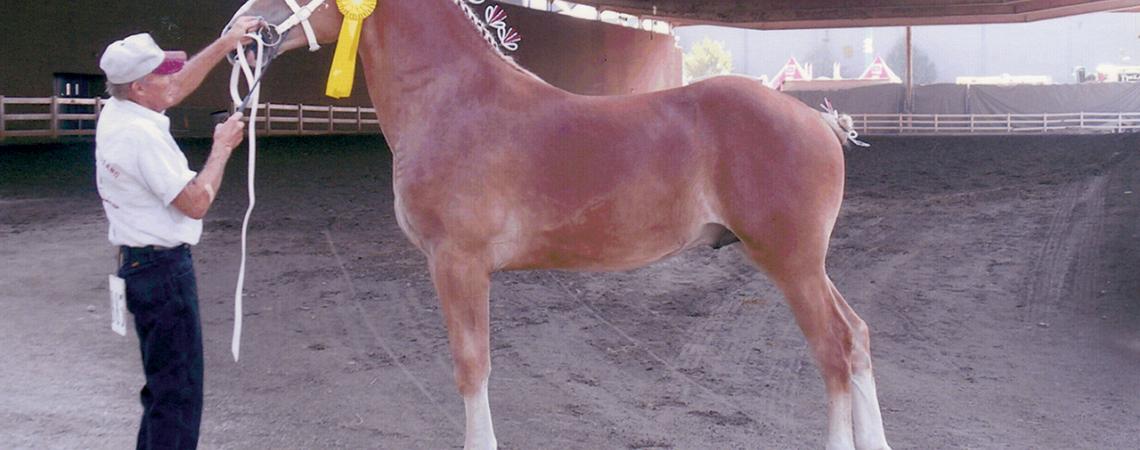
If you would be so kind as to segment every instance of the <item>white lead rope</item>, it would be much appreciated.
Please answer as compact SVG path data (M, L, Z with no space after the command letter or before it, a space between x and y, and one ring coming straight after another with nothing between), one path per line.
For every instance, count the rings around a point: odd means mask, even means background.
M237 62L233 67L230 83L230 93L238 113L245 103L238 93L239 74L244 74L249 91L248 98L250 113L248 117L248 145L249 149L248 162L248 184L249 204L243 220L241 236L241 259L235 294L235 318L231 349L235 361L239 360L240 341L242 330L242 299L247 251L247 239L248 225L256 199L254 187L256 150L256 135L255 130L259 106L260 86L265 45L259 35L252 33L248 35L257 42L256 61L252 71L244 53L244 49L238 43L237 54Z
M248 117L248 182L249 204L243 220L241 238L241 257L234 304L235 316L231 350L235 361L239 360L242 329L242 299L246 265L248 224L256 200L254 187L256 150L256 127L260 93L260 83L263 73L265 49L267 44L259 33L248 33L247 36L257 43L255 66L251 67L246 58L243 46L240 42L236 45L237 60L232 69L229 90L236 112L240 112L247 104L250 110ZM288 6L293 10L294 14L276 27L278 40L283 37L285 32L297 24L301 24L308 40L310 52L320 48L308 19L311 15L326 0L312 0L306 7L301 7L293 0L285 0ZM239 93L240 75L244 75L248 92L244 101ZM231 21L244 14L250 7L254 0L250 0L236 12ZM271 45L279 45L279 40Z

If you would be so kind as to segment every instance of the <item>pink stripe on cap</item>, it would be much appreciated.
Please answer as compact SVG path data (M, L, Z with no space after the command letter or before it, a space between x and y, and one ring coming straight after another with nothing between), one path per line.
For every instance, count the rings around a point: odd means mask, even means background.
M176 73L180 71L186 63L187 57L186 53L182 51L165 51L164 54L165 57L163 61L152 73L163 75L166 75Z

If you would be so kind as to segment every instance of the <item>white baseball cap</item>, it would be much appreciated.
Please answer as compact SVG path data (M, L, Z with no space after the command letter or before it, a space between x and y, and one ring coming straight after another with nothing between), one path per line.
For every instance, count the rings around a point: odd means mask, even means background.
M187 58L186 53L181 51L163 51L148 33L139 33L110 44L104 52L100 61L100 67L106 75L109 82L117 84L129 83L138 80L151 73L164 74L172 74L181 70Z

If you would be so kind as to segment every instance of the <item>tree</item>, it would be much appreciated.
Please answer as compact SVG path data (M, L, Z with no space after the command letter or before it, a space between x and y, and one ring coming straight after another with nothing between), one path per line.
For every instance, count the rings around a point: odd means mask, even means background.
M730 52L726 50L723 43L706 37L699 42L693 45L691 51L683 55L683 76L686 83L712 76L731 73L733 67L732 56Z
M936 82L938 77L938 72L935 64L930 59L925 52L916 46L913 46L913 65L914 71L913 82L916 84L928 84ZM905 81L906 75L906 55L905 38L899 40L891 49L887 54L886 62L891 69L900 77Z

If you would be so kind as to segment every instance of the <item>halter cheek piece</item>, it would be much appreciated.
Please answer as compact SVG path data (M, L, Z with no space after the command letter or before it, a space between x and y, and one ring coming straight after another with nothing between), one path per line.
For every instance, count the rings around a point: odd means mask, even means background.
M318 51L320 48L311 25L308 19L315 10L325 2L325 0L312 0L306 7L300 7L295 0L284 0L289 7L294 11L293 15L277 26L280 33L284 33L299 22L302 26L309 44L309 51Z

